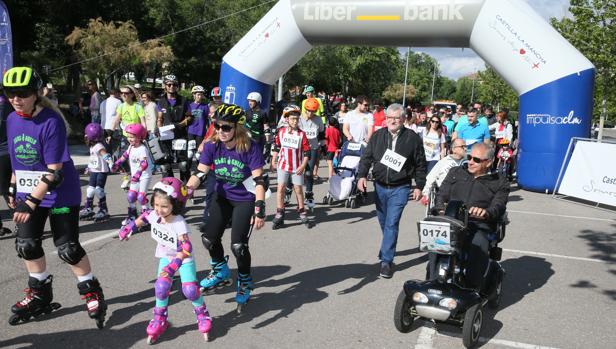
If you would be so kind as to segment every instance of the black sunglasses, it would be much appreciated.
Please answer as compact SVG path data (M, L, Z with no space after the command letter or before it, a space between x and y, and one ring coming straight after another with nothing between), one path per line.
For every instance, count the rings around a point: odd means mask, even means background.
M222 130L224 132L230 132L234 127L235 126L229 125L222 125L215 123L214 126L215 130Z
M23 90L21 91L7 91L5 92L7 97L10 99L11 99L17 96L18 97L22 99L27 98L35 94L34 93L33 91L27 91Z
M431 123L438 123L436 124L440 123L440 120L430 120Z
M167 87L175 87L173 86L177 87L177 84L171 83L166 84Z
M467 160L472 161L476 163L480 163L488 161L490 159L483 159L476 157L470 156L472 155L467 155Z

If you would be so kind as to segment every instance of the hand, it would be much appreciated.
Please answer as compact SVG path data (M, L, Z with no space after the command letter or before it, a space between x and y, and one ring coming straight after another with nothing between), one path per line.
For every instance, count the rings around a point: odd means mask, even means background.
M131 182L133 183L136 183L140 181L141 173L139 172L135 173L131 178Z
M116 171L117 173L120 167L117 163L114 163L111 169L111 172L115 173Z
M361 192L366 192L367 188L367 181L365 177L363 177L359 179L357 184L358 190L363 191Z
M251 225L254 224L254 227L258 230L262 228L263 227L265 223L265 219L263 218L259 218L253 215L251 219Z
M301 166L297 168L295 174L299 176L300 175L302 175L304 173L305 169L306 166Z
M351 136L347 136L347 140L350 142L354 141L353 140L353 137Z
M429 203L429 197L427 196L422 196L421 200L420 201L421 204L425 206L427 206Z
M13 221L18 224L22 224L27 222L30 218L31 214L30 212L23 212L18 206L23 205L21 204L26 205L32 210L36 208L35 204L31 202L26 200L25 202L20 202L19 204L15 204L16 207L19 212L16 211L13 216Z
M187 199L189 199L193 197L195 192L195 190L193 188L187 187Z
M487 218L487 212L485 209L477 207L471 207L468 212L469 212L469 215L475 218L479 218L483 219Z
M412 195L412 199L416 201L418 201L422 198L422 194L420 189L414 189Z

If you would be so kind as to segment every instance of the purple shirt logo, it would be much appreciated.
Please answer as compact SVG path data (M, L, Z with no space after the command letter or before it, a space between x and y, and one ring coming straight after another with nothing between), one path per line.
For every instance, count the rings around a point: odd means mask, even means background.
M13 139L15 158L18 162L26 166L30 166L39 163L40 159L39 151L37 145L38 141L34 138L31 137L24 134L21 134Z

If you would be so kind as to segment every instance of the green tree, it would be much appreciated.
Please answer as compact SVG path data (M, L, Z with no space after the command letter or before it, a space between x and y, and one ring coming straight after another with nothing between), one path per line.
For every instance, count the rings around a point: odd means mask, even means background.
M569 11L573 14L572 18L564 18L560 20L552 19L551 24L595 65L597 73L595 85L595 100L594 117L598 118L601 114L607 117L616 113L616 90L613 83L616 76L616 3L612 0L571 0Z
M492 67L488 67L486 70L479 72L479 80L475 87L477 94L476 100L481 102L485 105L492 105L495 109L500 109L505 107L514 110L518 110L519 99L517 93L512 89L510 85L501 78Z
M456 91L454 95L454 99L456 103L461 104L464 106L468 106L471 102L473 91L473 80L476 83L477 76L475 74L465 77L459 78L456 82Z
M398 102L396 103L401 103L403 99L404 95L404 83L394 83L387 87L384 91L382 95L383 99L388 101L391 103ZM412 100L415 95L416 95L416 91L415 87L411 85L406 85L406 100Z

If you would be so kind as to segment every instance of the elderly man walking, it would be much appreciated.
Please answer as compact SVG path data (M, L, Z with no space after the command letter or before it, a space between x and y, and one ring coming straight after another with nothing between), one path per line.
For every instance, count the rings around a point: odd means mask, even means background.
M399 104L393 104L388 107L386 114L386 122L387 126L375 132L369 141L360 161L358 173L359 180L358 184L359 190L365 191L367 182L366 178L369 170L373 166L373 174L375 179L376 205L377 214L383 237L379 255L380 263L380 276L384 278L391 278L393 274L393 263L398 235L400 218L407 203L411 187L411 182L414 177L416 186L412 196L414 200L419 200L426 180L426 163L422 140L415 132L403 127L406 118L406 114L403 106Z

